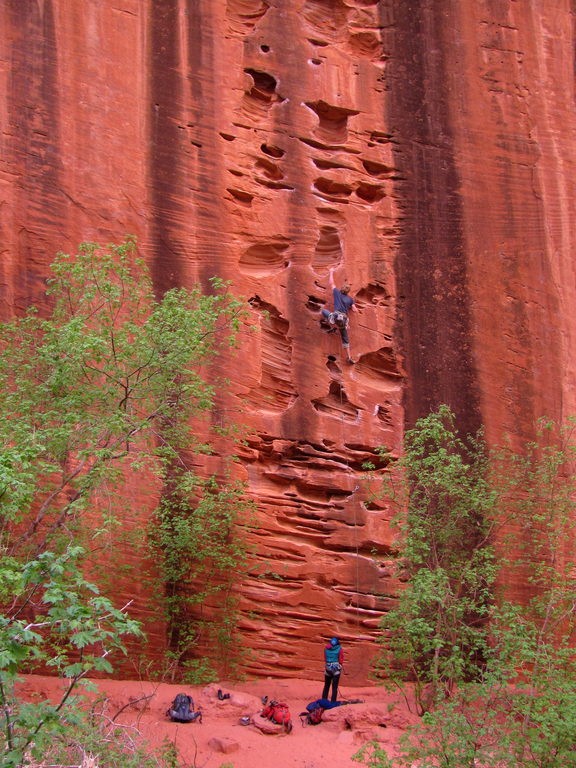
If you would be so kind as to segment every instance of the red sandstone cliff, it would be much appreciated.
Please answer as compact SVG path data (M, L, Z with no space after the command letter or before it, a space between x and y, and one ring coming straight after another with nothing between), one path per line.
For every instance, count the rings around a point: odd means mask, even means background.
M405 425L441 401L450 403L465 428L485 421L490 437L509 429L522 440L542 413L558 418L575 411L574 276L574 16L570 0L289 0L5 0L0 6L1 316L6 317L41 299L46 269L56 250L72 250L82 240L106 241L135 233L151 266L158 291L221 274L250 302L255 328L246 331L243 352L224 361L232 391L219 399L219 414L243 422L251 435L241 469L260 511L256 541L263 566L282 578L255 579L244 586L242 637L257 653L250 669L259 673L306 674L318 669L319 637L338 633L349 647L349 673L361 679L366 669L370 639L394 589L388 562L392 540L387 511L374 508L355 490L363 462L381 444L397 450ZM338 337L318 332L319 309L330 304L328 269L350 282L359 309L351 328L354 368L343 364ZM127 524L136 523L141 511L134 508Z

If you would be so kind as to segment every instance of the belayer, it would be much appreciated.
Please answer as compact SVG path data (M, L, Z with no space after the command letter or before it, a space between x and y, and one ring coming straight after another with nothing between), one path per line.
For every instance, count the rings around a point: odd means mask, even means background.
M330 286L333 291L333 304L334 308L332 312L322 308L321 314L320 327L330 332L339 330L343 347L346 353L346 362L353 364L353 360L350 353L350 344L348 330L348 326L349 322L348 315L350 311L357 311L354 301L349 295L351 289L348 284L343 285L340 290L336 287L333 275L334 268L331 268L329 274Z
M336 702L339 682L343 664L343 651L338 638L332 637L324 649L325 667L324 686L321 698L327 700L330 687L332 687L331 702Z

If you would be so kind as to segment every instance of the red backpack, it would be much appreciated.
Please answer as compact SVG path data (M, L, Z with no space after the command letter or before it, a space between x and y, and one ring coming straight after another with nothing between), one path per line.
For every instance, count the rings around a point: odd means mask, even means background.
M317 700L307 705L306 710L300 714L302 725L316 725L322 722L322 718L325 708L321 706L320 701L322 700Z
M268 719L277 724L282 725L287 733L291 732L292 728L292 725L290 713L288 706L284 703L272 701L261 711L261 716Z
M322 722L322 717L325 709L321 707L318 707L307 713L307 723L311 725L316 725Z

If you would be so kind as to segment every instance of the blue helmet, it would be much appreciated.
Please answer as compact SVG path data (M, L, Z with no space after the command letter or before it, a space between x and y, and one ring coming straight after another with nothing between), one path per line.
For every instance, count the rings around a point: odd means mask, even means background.
M335 646L339 644L339 642L338 638L334 637L330 639L330 644L333 646Z

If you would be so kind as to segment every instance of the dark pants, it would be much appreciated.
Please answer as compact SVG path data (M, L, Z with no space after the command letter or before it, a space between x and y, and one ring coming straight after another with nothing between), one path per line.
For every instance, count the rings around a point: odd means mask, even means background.
M338 684L339 686L340 673L338 672L337 674L325 673L323 693L321 698L327 698L329 691L331 685L332 687L331 702L337 702Z

